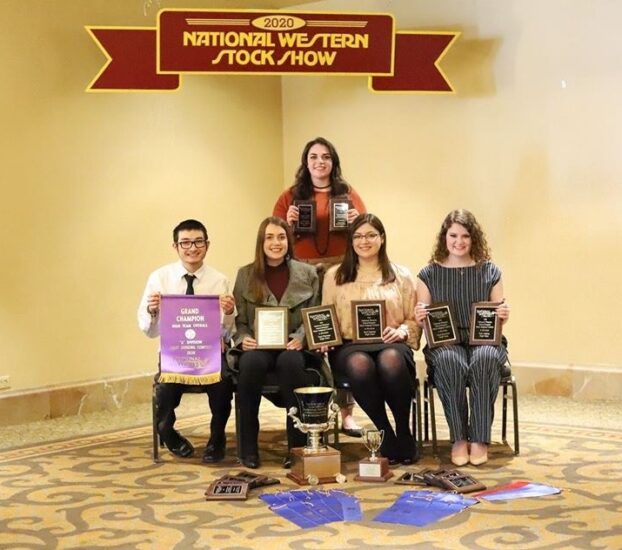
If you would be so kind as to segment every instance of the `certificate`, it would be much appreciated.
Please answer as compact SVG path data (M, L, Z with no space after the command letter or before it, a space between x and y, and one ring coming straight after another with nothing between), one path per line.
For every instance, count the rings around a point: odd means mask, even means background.
M352 301L352 315L353 341L359 343L378 343L382 342L382 335L386 325L385 300L378 300L376 301Z
M424 329L428 346L431 348L458 343L459 339L454 316L452 314L449 304L444 302L430 305L426 307L428 314L424 321Z
M342 340L337 321L335 310L333 305L325 305L308 308L303 308L301 311L305 328L305 333L309 349L317 349L323 346L334 346L342 344Z
M472 304L471 309L469 337L469 345L501 345L502 325L496 311L501 302L477 302Z
M258 349L284 349L288 341L288 307L260 307L255 309L255 337Z

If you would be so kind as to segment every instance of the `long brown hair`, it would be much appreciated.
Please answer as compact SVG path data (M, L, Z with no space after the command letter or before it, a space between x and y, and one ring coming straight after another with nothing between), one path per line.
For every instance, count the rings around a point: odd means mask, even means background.
M263 249L265 238L266 229L269 224L278 226L284 229L287 236L288 250L284 260L286 261L293 258L294 244L294 239L291 229L284 219L272 216L265 219L260 223L257 234L254 260L252 264L251 275L249 283L250 291L251 296L258 302L262 301L267 295L267 287L265 274L266 270L266 265L265 254Z
M380 219L376 215L369 213L361 214L352 222L348 232L348 240L343 262L341 263L336 272L335 277L336 284L339 285L355 281L358 270L358 257L353 247L353 236L358 228L365 224L369 224L377 230L381 237L382 241L378 254L378 259L382 274L382 284L386 284L395 280L396 276L386 253L387 240L384 227Z
M448 257L449 253L446 242L446 236L449 229L455 222L464 227L471 237L471 247L470 254L472 259L478 264L491 259L491 255L490 250L484 233L476 219L472 213L465 209L457 209L452 211L447 215L442 224L436 239L435 245L429 263L440 262L444 261Z
M314 194L313 185L310 172L308 168L308 156L310 148L317 144L325 146L328 150L332 161L332 168L329 176L330 184L330 192L331 196L345 195L350 192L350 187L342 176L339 156L335 148L331 142L322 137L318 137L306 143L301 156L301 163L296 173L294 183L291 188L294 199L301 200L307 200L312 198Z

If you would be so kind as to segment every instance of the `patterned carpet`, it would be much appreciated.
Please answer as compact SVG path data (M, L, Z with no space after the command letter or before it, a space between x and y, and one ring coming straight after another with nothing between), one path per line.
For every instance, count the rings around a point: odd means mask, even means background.
M349 476L347 484L325 486L343 489L359 498L364 516L363 522L333 523L305 531L274 514L257 498L258 490L252 491L246 502L206 502L202 494L214 478L239 469L234 460L233 424L230 420L227 461L213 467L201 464L199 458L180 460L163 450L163 463L152 463L150 426L0 452L0 548L20 549L61 548L178 549L211 548L224 549L287 548L299 550L313 549L422 548L516 549L555 548L622 548L622 499L619 488L622 471L622 431L567 426L528 421L521 424L521 455L517 457L501 443L491 446L491 460L486 466L463 468L491 488L511 481L524 479L554 485L564 490L560 495L501 502L482 502L461 513L423 528L373 522L373 517L388 506L407 488L392 483L378 484L352 481L358 460L367 454L359 439L342 438L343 471ZM279 467L283 456L284 412L268 405L262 407L262 473L280 478L283 484L262 489L268 492L297 488ZM200 447L208 435L205 415L178 421L181 431ZM417 468L440 465L427 446ZM446 432L441 431L441 458L447 460L449 450ZM445 426L440 417L437 426Z

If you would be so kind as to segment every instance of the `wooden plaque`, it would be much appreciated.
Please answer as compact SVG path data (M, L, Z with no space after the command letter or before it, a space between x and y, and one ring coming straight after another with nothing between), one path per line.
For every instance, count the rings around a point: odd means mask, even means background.
M297 222L295 222L294 229L296 233L316 233L316 202L313 200L294 200L294 205L298 207L299 213L299 218Z
M497 307L501 302L478 302L472 304L471 309L469 336L469 345L500 345L502 334L502 324L496 313Z
M309 349L317 349L323 346L336 346L342 344L342 340L337 319L335 310L333 305L324 305L307 308L303 308L301 311L305 328L305 332L307 343Z
M246 500L249 487L248 483L244 481L237 481L217 480L209 485L205 493L205 500Z
M427 306L428 314L424 321L424 329L428 346L432 348L445 345L449 345L458 343L459 339L455 318L452 314L451 309L448 303L442 302Z
M357 343L378 343L382 342L382 335L386 326L385 301L381 300L373 301L366 300L362 301L352 301L352 315L353 341Z

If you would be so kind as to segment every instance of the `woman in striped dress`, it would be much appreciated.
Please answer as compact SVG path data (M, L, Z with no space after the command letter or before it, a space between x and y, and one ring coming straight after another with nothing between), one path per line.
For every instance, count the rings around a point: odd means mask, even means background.
M495 403L500 383L501 369L507 358L506 346L468 345L471 303L483 301L499 302L496 313L503 324L509 319L509 308L504 298L500 269L490 261L490 252L483 232L472 213L462 209L450 212L442 224L430 262L418 273L417 286L418 301L415 311L416 322L421 326L428 314L426 306L433 303L448 302L457 321L460 342L431 349L428 345L423 349L427 364L434 367L434 381L441 399L453 443L451 457L453 463L459 466L469 463L476 465L486 463ZM470 390L468 404L466 394L467 384Z

